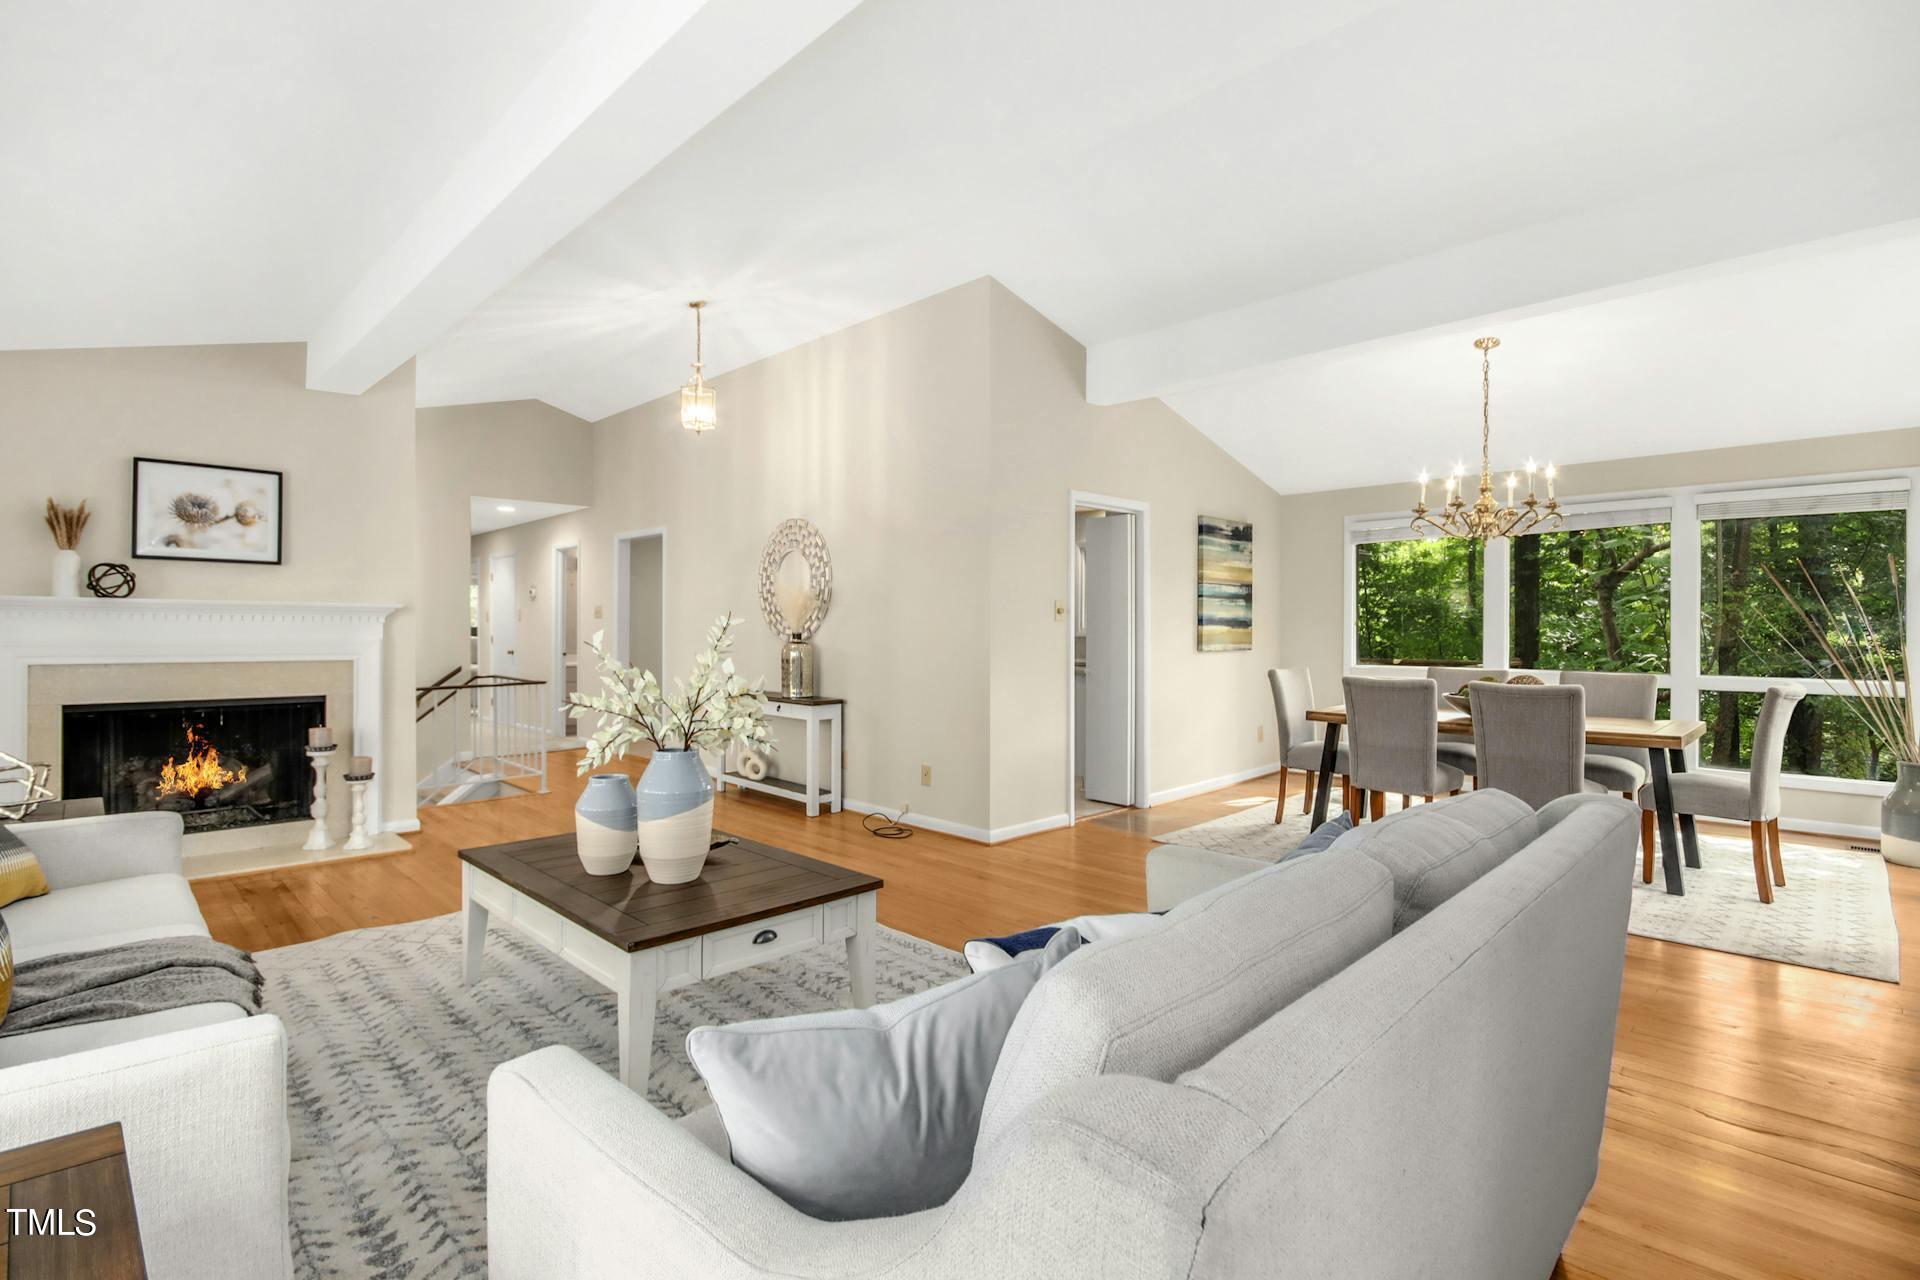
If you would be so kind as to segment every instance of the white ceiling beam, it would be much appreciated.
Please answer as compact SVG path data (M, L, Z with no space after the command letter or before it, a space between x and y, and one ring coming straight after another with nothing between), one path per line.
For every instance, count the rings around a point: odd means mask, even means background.
M1431 254L1165 327L1094 344L1086 357L1086 396L1094 404L1114 404L1208 387L1286 360L1488 318L1524 318L1657 288L1679 273L1920 216L1920 165L1888 169L1886 136L1870 133L1704 177L1605 208L1521 228Z
M308 386L357 395L413 357L848 13L860 0L608 0L596 9L491 127L308 341Z

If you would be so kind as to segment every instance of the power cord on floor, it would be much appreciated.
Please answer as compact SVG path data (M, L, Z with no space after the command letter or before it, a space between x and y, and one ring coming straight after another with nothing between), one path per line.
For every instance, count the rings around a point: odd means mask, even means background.
M910 806L902 808L897 818L891 818L879 811L867 814L863 819L863 826L870 835L885 839L905 839L912 835L911 829L901 824L900 819L904 819L909 810Z

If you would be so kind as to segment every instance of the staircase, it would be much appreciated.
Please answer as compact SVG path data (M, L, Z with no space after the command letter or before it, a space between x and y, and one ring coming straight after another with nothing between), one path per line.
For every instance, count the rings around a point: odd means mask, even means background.
M417 794L420 805L449 805L548 790L547 767L550 707L546 682L479 673L456 667L431 684L416 689L416 723L422 758L435 762L418 781Z

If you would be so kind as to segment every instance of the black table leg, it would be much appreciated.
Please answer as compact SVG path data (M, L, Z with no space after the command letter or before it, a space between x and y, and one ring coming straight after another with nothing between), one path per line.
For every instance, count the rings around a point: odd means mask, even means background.
M1668 770L1668 757L1666 752L1656 748L1649 752L1656 813L1658 821L1663 867L1667 892L1676 895L1684 894L1681 866L1681 857L1675 826L1675 816Z
M1701 868L1694 814L1683 812L1678 815L1678 823L1683 845L1685 867L1692 869ZM1677 775L1687 771L1684 749L1673 749L1669 751L1672 774Z
M1316 829L1326 821L1332 776L1337 759L1338 745L1342 728L1339 723L1329 723L1327 727L1317 781L1317 787L1313 806L1310 829Z

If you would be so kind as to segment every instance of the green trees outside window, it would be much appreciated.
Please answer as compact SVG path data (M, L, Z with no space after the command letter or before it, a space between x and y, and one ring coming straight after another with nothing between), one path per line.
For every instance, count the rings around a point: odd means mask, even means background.
M1358 663L1370 665L1476 665L1482 656L1483 549L1476 541L1448 539L1360 543L1355 549L1356 650Z
M1905 577L1906 511L1885 510L1832 514L1705 520L1701 523L1702 590L1701 677L1728 676L1817 679L1834 675L1819 648L1808 639L1767 572L1768 568L1818 617L1812 598L1815 589L1838 607L1851 585L1878 631L1891 641L1901 633L1900 603L1886 567L1891 554ZM1892 780L1892 762L1881 759L1862 721L1844 696L1811 696L1798 703L1789 726L1785 769L1820 776ZM1702 748L1703 761L1718 767L1743 768L1750 750L1759 695L1706 688L1701 692L1701 715L1710 730Z
M1512 666L1525 669L1664 672L1670 663L1671 539L1668 524L1644 524L1560 532L1514 538L1511 546L1510 637Z

